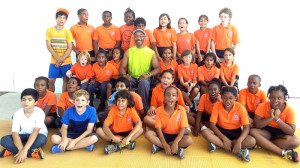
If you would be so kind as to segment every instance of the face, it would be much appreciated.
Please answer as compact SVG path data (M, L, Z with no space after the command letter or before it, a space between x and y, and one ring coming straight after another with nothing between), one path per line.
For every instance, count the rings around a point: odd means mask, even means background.
M247 84L249 91L253 94L257 93L258 89L261 85L259 80L260 79L254 76L252 76L248 78L248 82Z
M187 29L188 24L187 24L185 19L180 19L178 25L179 30L182 31L186 31Z
M127 89L128 90L126 87L125 83L121 82L117 82L116 86L116 90L118 90L118 91Z
M208 90L208 92L211 98L217 98L219 93L220 93L220 91L219 87L215 84L210 84Z
M103 14L102 19L105 25L106 24L110 24L111 22L112 18L110 14L110 13L107 12Z
M99 53L97 56L97 61L100 66L102 66L106 64L106 58L104 54L103 53Z
M40 95L42 95L46 93L47 91L47 84L45 80L37 80L35 83L35 88L39 94Z
M190 54L186 56L181 57L183 58L182 59L184 63L191 63L192 59L192 55Z
M222 98L224 108L226 111L230 111L232 108L236 99L236 97L230 92L226 92L221 96L221 100Z
M80 22L87 23L88 19L89 16L88 11L85 10L81 12L79 16L78 14L78 17L80 21Z
M81 56L79 60L80 62L81 67L82 66L86 66L88 61L87 62L87 57L85 56Z
M173 55L172 56L172 51L169 49L165 49L162 56L163 56L164 60L171 60Z
M173 76L172 78L172 74L168 73L164 73L161 78L162 89L164 90L166 88L171 85L174 81Z
M230 14L221 13L221 15L219 17L222 25L228 25L230 20L229 15Z
M57 19L56 17L57 26L64 26L64 25L66 21L67 20L65 15L58 15Z
M138 23L135 27L135 29L140 29L144 30L145 29L145 25L141 23L139 25Z
M201 28L207 28L208 21L203 17L201 18L200 19L199 24Z
M68 81L67 85L67 89L69 93L73 93L81 87L79 86L78 85L77 80L72 78Z
M165 93L164 98L166 105L166 106L175 107L176 103L176 102L178 99L177 90L174 88L170 88L166 90Z
M26 110L30 110L34 109L34 108L36 104L36 102L34 98L30 95L25 95L24 97L23 95L21 102L22 106L24 109L24 110L28 111Z
M128 105L128 100L127 99L119 98L117 100L117 106L120 112L121 111L126 110Z
M127 12L124 17L124 20L127 26L128 25L129 26L133 24L134 19L132 13L131 12Z
M135 31L134 38L135 42L137 46L142 46L145 38L145 36L142 32L138 31L136 33Z
M170 22L170 21L167 16L163 15L165 16L160 17L159 22L162 28L163 27L167 27L167 26Z
M76 98L75 101L74 105L75 105L76 110L78 113L82 113L85 112L86 108L86 107L89 103L89 99L88 101L85 96L82 95L82 96Z
M206 68L211 68L214 64L214 59L211 57L210 56L206 57L206 59L204 61Z
M120 60L120 50L116 49L113 51L113 60L116 61Z
M226 63L232 63L234 58L234 56L231 52L227 51L225 51L224 54L224 58Z
M284 104L285 100L286 100L284 96L284 93L283 92L278 90L279 91L272 91L270 95L269 96L271 107L273 109L281 109Z

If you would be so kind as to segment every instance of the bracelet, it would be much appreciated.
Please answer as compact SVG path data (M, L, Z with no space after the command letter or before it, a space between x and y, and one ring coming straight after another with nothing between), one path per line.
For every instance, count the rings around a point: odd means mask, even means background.
M125 76L126 74L127 73L122 73L121 76Z
M280 119L279 117L276 121L276 122L280 121Z
M150 78L151 77L151 73L147 73L148 77Z

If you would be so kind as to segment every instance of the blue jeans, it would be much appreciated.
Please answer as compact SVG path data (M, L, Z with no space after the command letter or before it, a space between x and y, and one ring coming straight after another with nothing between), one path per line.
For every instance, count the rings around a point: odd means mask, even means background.
M14 154L17 154L19 151L17 147L15 145L13 141L12 135L6 135L1 138L1 146L2 146ZM31 152L32 154L33 150L39 147L41 147L45 145L47 141L47 137L43 134L38 134L34 142L29 149L27 155L27 157L31 157ZM19 134L21 141L23 145L24 146L27 142L31 134Z
M86 90L87 90L87 89L89 82L86 82L80 85L82 86L79 88Z
M105 105L106 95L107 85L107 81L100 83L96 81L95 82L95 83L91 85L89 85L87 89L90 96L90 105L93 105L94 95L96 88L99 88L100 94L101 95L100 100L100 105L104 107Z
M151 79L150 78L142 80L143 81L138 82L138 79L133 77L132 76L131 86L130 84L131 88L138 87L138 92L141 97L143 105L145 111L148 111L149 107L149 95L151 83Z

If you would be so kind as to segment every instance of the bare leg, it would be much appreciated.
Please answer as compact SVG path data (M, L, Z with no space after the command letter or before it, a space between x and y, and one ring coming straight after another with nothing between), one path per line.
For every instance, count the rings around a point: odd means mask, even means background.
M100 127L96 129L96 133L100 136L100 138L106 141L110 142L111 140L108 136L108 134L107 136L101 127Z
M181 147L186 147L190 146L193 142L193 140L190 136L186 135L184 135L182 139L179 141L178 146Z
M299 146L299 142L298 138L294 135L293 136L289 135L283 135L282 137L274 140L272 142L280 148L283 149L294 149L298 147Z
M55 92L55 84L56 78L49 78L49 91Z
M144 135L147 140L156 145L160 147L161 148L163 148L163 146L158 136L155 131L151 130L147 131Z
M242 148L251 148L255 146L256 142L256 141L253 137L248 135L242 142L241 147ZM233 146L236 142L236 140L232 141L233 142Z
M45 123L47 127L52 126L54 124L55 120L55 118L51 116L46 116L45 119Z
M112 94L112 87L111 83L107 83L107 92L106 90L107 98L109 98Z
M202 134L203 138L204 138L208 141L222 148L224 148L224 145L222 140L210 129L206 129L202 131Z
M198 115L192 112L188 113L187 112L188 123L193 126L195 127L196 119L196 115Z
M193 88L191 92L190 93L190 94L189 98L192 102L197 95L198 95L199 91L199 89L197 88Z
M143 120L145 124L145 125L154 130L155 130L155 115L146 115Z
M67 85L69 78L68 77L64 77L62 78L63 80L62 92L66 92L67 90Z
M185 102L189 107L190 105L191 107L192 103L189 97L186 92L182 91L182 95Z
M93 135L91 136L86 137L81 140L74 146L73 150L78 149L84 148L91 145L96 143L98 140L97 136Z
M140 128L137 133L132 136L131 141L135 141L138 137L142 135L143 131L143 128Z

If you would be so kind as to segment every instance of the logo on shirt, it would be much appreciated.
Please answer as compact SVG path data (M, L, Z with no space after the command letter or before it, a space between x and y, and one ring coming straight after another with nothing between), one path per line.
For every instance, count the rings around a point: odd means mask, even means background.
M240 115L236 114L235 113L233 121L234 120L239 120L239 116Z
M111 32L111 35L114 36L115 34L115 32Z
M176 116L176 121L181 121L182 116L179 114Z
M88 31L91 32L93 30L90 28L88 28Z
M214 77L214 73L213 74L212 72L211 77Z
M191 74L194 74L194 71L191 71Z
M261 103L261 101L259 100L257 100L257 104Z
M144 38L149 39L149 37L147 36Z
M172 67L169 69L174 70L174 68Z
M208 37L208 33L206 33L205 32L204 37Z
M131 118L128 117L127 120L128 125L129 124L132 123Z
M85 77L87 74L87 72L84 72Z
M43 103L43 107L46 107L48 105L45 103Z
M168 33L168 36L171 37L171 33Z
M187 38L186 42L189 43L190 42Z
M231 32L229 32L228 36L232 36L233 33Z
M106 74L109 74L110 72L111 71L106 71Z

